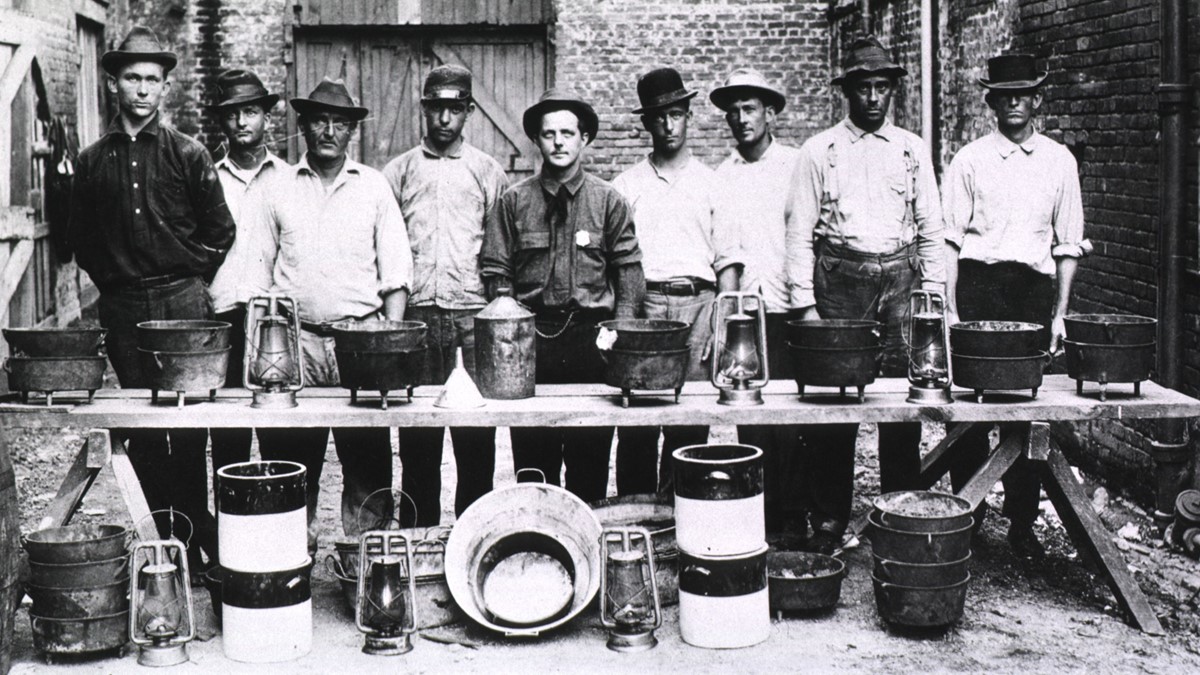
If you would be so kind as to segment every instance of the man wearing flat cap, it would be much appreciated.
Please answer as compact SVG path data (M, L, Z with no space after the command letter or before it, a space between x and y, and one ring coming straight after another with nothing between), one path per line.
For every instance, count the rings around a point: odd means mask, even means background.
M740 289L761 294L766 306L767 362L771 378L788 379L792 363L786 349L786 319L790 307L786 281L786 238L791 218L790 197L798 150L775 139L773 131L778 114L783 111L787 102L783 92L755 69L741 68L733 71L708 97L724 114L736 147L716 169L716 178L721 187L714 215L719 227L730 227L736 230L745 265L741 274ZM764 494L767 536L774 543L795 547L798 527L792 475L799 450L799 427L795 425L751 425L738 427L738 441L764 449Z
M604 367L596 345L597 322L613 318L633 318L645 291L641 257L628 204L610 184L584 171L582 164L586 146L595 140L600 121L592 107L570 91L549 89L523 115L524 132L536 143L544 160L538 174L512 185L489 216L481 256L482 271L490 298L504 293L527 305L536 315L536 383L602 383ZM548 482L559 485L562 468L566 464L566 488L587 502L605 498L613 427L511 428L515 469L538 468ZM517 479L538 479L528 474Z
M941 292L945 279L944 246L939 198L930 153L921 138L890 123L888 116L891 100L904 71L876 38L868 36L854 40L844 60L843 73L831 82L840 87L847 101L848 117L803 144L795 178L794 227L788 234L788 278L793 306L803 319L868 319L882 324L884 350L882 374L889 377L907 376L907 351L903 338L911 293L920 287ZM805 425L802 432L808 450L802 456L802 476L814 533L810 548L827 554L839 544L851 514L856 424ZM920 423L879 424L879 460L882 492L918 487Z
M741 261L736 232L729 224L721 224L714 218L715 198L719 191L712 171L692 156L688 143L688 128L692 115L689 101L698 94L685 88L680 74L674 68L657 68L643 75L636 84L640 106L635 111L651 138L652 149L647 158L618 176L612 183L632 207L647 287L641 314L644 318L682 321L691 324L689 380L708 380L708 374L702 364L710 340L712 304L716 291L737 290ZM669 482L671 452L680 447L707 442L707 426L664 426L661 464L657 464L659 427L618 427L616 482L618 494L652 493ZM663 467L656 481L658 465Z
M230 210L240 230L233 245L209 287L209 294L217 320L230 323L230 351L225 387L244 388L242 365L245 353L245 305L251 295L241 276L254 262L246 258L252 249L245 235L239 208L251 187L268 180L288 165L270 151L265 140L271 121L271 113L280 97L268 91L253 70L233 69L221 72L216 81L217 99L208 109L216 118L225 136L226 155L216 163L216 169ZM214 428L209 430L212 440L212 459L214 486L217 472L222 466L250 460L251 429Z
M412 279L412 259L405 224L386 178L380 173L347 157L348 143L369 111L356 103L342 82L325 79L308 95L289 101L298 115L298 125L305 138L306 152L297 164L280 171L276 177L251 190L244 209L250 241L257 247L252 266L255 280L250 287L259 292L269 289L296 300L300 317L300 342L306 385L337 386L339 382L331 325L339 321L403 320ZM342 517L344 533L356 538L363 528L382 526L392 518L392 464L389 428L341 428L332 430L343 472ZM307 467L309 547L317 548L316 502L329 433L327 428L308 429L258 429L263 458L298 461ZM365 507L372 519L360 519L358 512L371 493L385 491Z
M474 377L474 315L487 304L479 260L487 213L494 207L507 185L507 177L498 162L463 139L463 129L477 108L472 98L472 72L458 65L443 65L431 70L425 80L421 102L425 131L421 144L389 162L383 169L407 225L414 261L414 281L406 317L428 325L422 384L443 385L455 365L456 349L461 348L467 371ZM403 427L398 429L403 491L412 498L413 504L401 503L401 523L425 527L439 524L440 517L441 463L444 432L442 428ZM493 487L495 432L494 427L463 427L451 429L457 477L454 509L456 516ZM406 512L415 507L415 516Z
M79 264L100 290L99 319L107 331L107 353L123 388L142 388L150 386L150 373L143 370L138 349L136 327L142 321L214 318L203 280L213 277L235 238L234 224L213 163L203 146L162 122L159 107L170 85L168 77L177 60L149 29L135 26L117 49L105 53L101 60L110 94L117 98L118 112L103 137L78 155L68 238ZM193 520L197 545L189 551L194 569L201 569L199 552L202 548L212 562L216 559L215 521L208 509L205 447L208 434L202 429L127 431L129 454L152 509L176 508ZM165 536L169 516L158 521Z
M1033 122L1042 101L1041 86L1048 72L1038 70L1032 55L1008 54L988 59L988 77L978 79L986 91L985 100L996 116L997 130L964 146L951 161L942 185L947 257L947 306L951 319L1027 322L1042 325L1042 343L1051 354L1060 349L1072 282L1079 259L1091 250L1084 236L1084 215L1076 160L1064 146L1038 133ZM1009 541L1018 553L1028 556L1040 555L1043 549L1031 530L1038 513L1040 485L1037 469L1023 456L1004 475L1004 514L1010 518ZM965 461L952 472L952 478L964 482L988 455L988 428L979 424L958 441L955 450Z

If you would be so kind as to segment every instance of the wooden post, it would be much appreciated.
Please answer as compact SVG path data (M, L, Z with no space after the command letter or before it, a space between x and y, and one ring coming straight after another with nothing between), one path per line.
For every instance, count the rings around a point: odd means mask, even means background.
M85 441L63 480L58 491L37 526L38 530L67 525L90 488L99 472L109 461L111 450L109 431L102 429L89 430Z

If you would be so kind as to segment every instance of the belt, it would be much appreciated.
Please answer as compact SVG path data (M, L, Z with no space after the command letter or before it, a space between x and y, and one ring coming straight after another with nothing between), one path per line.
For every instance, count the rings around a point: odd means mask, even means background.
M857 250L844 246L830 243L826 238L818 241L818 255L824 255L857 262L872 262L883 263L909 259L917 254L917 243L913 242L891 252L887 253L871 253Z
M102 285L98 284L101 290L110 291L157 288L188 279L199 279L194 275L169 274L128 279L122 279L104 282Z
M320 337L333 337L334 333L332 327L332 323L328 322L317 323L301 320L300 325L302 330L309 332Z
M651 281L646 281L646 291L671 296L695 296L703 292L716 290L716 285L712 282L698 278L686 277L659 282Z

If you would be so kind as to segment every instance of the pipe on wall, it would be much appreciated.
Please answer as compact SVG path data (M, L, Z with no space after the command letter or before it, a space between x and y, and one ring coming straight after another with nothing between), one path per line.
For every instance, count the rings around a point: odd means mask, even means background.
M932 0L921 0L920 7L920 32L921 52L920 56L921 80L921 134L924 141L932 153L935 143L934 112L934 79L935 75L933 63L934 57ZM935 158L935 167L938 162Z

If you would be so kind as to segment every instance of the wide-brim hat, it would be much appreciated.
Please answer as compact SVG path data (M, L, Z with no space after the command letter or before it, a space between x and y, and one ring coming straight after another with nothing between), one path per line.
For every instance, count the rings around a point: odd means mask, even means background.
M463 102L472 100L472 74L467 68L452 64L444 64L431 70L424 81L422 97L422 102Z
M640 106L632 111L635 115L689 100L699 93L694 91L687 91L679 73L674 68L665 67L652 70L640 77L637 83L637 90Z
M280 99L280 95L271 93L267 90L257 75L253 71L241 69L230 69L221 73L216 80L217 100L208 107L214 111L230 107L252 104L259 104L266 110L272 109Z
M977 79L980 85L990 90L1024 90L1037 88L1044 82L1048 75L1048 70L1037 70L1035 57L1028 54L1007 54L993 57L988 60L988 77Z
M157 35L151 29L140 26L134 26L117 49L105 52L101 58L101 67L109 74L115 76L124 65L134 62L152 62L161 64L167 74L177 65L177 56L164 48Z
M290 105L301 115L323 111L330 111L342 114L354 121L361 121L370 113L367 108L359 106L346 87L342 79L332 80L326 77L313 90L307 98L299 97L290 100Z
M773 106L777 113L783 110L786 104L786 97L783 91L773 85L757 70L750 68L740 68L732 72L721 86L711 91L709 97L711 102L722 110L726 110L731 103L748 95L754 96L762 99L765 104Z
M598 132L599 122L598 115L592 107L575 93L564 89L551 88L545 91L534 104L525 110L523 116L523 128L528 138L536 140L541 126L541 119L544 114L559 110L567 110L572 112L579 118L581 131L588 135L589 143L595 140Z
M852 78L862 75L884 75L894 77L901 77L908 74L907 70L893 60L886 48L873 36L866 36L855 39L850 46L843 61L843 73L830 81L834 85L840 85Z

